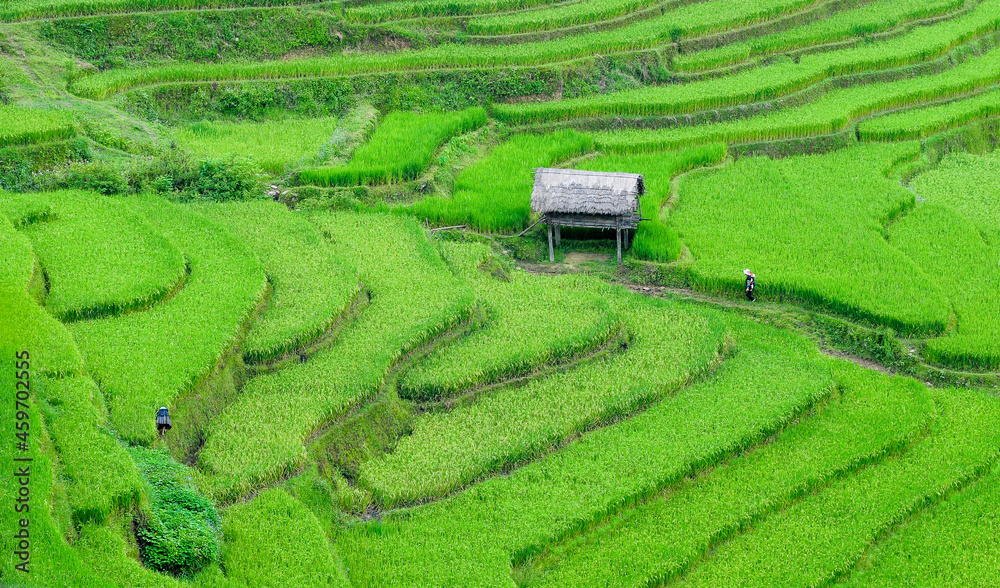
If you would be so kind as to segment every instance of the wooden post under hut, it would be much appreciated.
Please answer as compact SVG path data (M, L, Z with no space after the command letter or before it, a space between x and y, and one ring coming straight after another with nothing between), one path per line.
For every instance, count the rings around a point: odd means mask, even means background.
M568 169L538 168L535 172L534 186L531 199L532 210L542 214L542 220L547 226L550 262L554 262L554 247L560 244L560 226L612 229L616 230L617 262L622 263L623 230L626 250L631 243L629 231L634 231L642 219L639 210L639 197L644 194L644 180L642 174L597 172Z

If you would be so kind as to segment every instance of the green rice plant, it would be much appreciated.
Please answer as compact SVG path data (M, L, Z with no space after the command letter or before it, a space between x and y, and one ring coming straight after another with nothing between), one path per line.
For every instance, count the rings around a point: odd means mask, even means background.
M448 198L438 196L427 198L405 208L417 217L441 225L455 225L464 224L477 229L493 232L508 232L520 230L528 226L530 215L530 196L533 184L533 171L539 167L549 167L572 157L593 151L593 143L590 137L573 130L567 129L545 135L516 135L492 149L487 156L463 170L456 180L452 196Z
M423 113L400 111L392 112L384 118L367 143L358 149L346 166L312 168L302 171L300 179L304 183L326 186L391 183L415 178L430 164L436 151L452 136L474 130L487 122L484 109L476 107L457 112L443 113L439 112Z
M619 419L670 395L702 373L717 359L723 336L721 324L692 312L682 312L670 306L616 292L607 292L613 310L622 317L631 336L627 350L518 387L502 388L470 405L463 405L445 413L427 413L415 421L412 435L400 439L392 453L381 456L360 466L357 482L371 491L374 498L388 507L442 497L486 475L530 461L588 429Z
M67 111L29 108L11 104L0 104L0 147L23 145L48 141L64 140L74 137L76 133L74 119L71 113Z
M0 324L0 340L20 341L33 355L32 365L36 375L65 376L79 374L83 367L83 360L72 338L60 322L42 308L27 292L37 264L30 240L16 230L6 216L0 215L0 253L5 261L0 267L0 295L3 299L3 307L8 314ZM0 199L0 206L7 204L8 200Z
M550 102L495 105L493 114L500 120L514 124L534 124L561 119L610 116L673 116L700 110L708 110L749 102L764 102L805 88L837 76L902 66L942 56L956 46L987 33L1000 29L1000 0L984 0L976 9L959 18L932 26L916 28L905 35L884 42L830 52L804 55L797 61L785 61L769 66L749 69L729 76L684 84L671 84ZM996 62L995 50L974 62ZM923 84L929 92L934 84L929 81Z
M242 242L199 213L151 196L119 201L120 205L132 209L179 248L189 262L191 270L183 288L167 301L143 312L72 323L68 327L86 360L89 371L100 382L110 413L110 421L120 437L134 444L151 444L157 436L153 415L159 406L172 406L179 395L214 369L220 360L238 341L248 320L264 294L266 281L260 262Z
M579 168L595 171L637 173L643 173L646 193L640 198L640 209L643 220L636 230L630 253L640 259L661 262L671 262L676 260L681 252L682 246L675 229L665 223L662 211L669 198L672 180L678 175L696 168L719 164L726 158L727 150L725 144L713 144L672 152L656 152L638 155L605 154L579 163Z
M48 281L46 308L55 316L64 321L119 314L125 311L149 307L177 289L187 276L185 260L181 253L167 238L153 230L141 217L121 204L120 200L80 191L63 191L19 197L48 203L57 219L29 225L23 231L32 241Z
M33 19L69 17L99 14L111 14L150 11L190 10L218 8L260 6L278 6L288 4L299 4L290 0L17 0L5 4L0 10L0 21L11 22Z
M499 279L482 267L493 258L486 245L444 243L445 257L453 269L474 287L478 299L486 307L488 322L468 336L437 349L408 371L400 382L400 392L403 397L420 401L440 400L472 388L527 374L544 366L564 363L583 353L594 350L609 341L622 328L619 319L600 298L601 290L590 281L582 281L576 277L543 278L514 269Z
M853 121L878 112L964 94L968 92L1000 81L1000 62L996 59L1000 51L994 50L978 58L972 59L951 70L929 77L918 77L892 82L851 87L832 91L805 106L731 122L657 130L634 130L601 132L594 135L596 145L602 150L618 152L641 152L679 148L697 144L723 141L731 144L803 137L841 132Z
M63 466L67 496L75 524L92 523L102 524L114 511L125 512L138 507L145 499L146 494L138 471L122 444L104 427L106 418L99 390L91 379L84 377L71 377L56 379L41 376L35 380L38 398L54 408L47 417L49 430Z
M42 348L22 335L34 326L29 315L22 314L17 305L8 305L10 292L0 285L0 387L9 393L9 400L0 405L0 432L6 441L0 445L0 461L8 471L9 480L0 485L0 499L9 506L0 512L0 547L8 554L0 560L0 578L6 584L29 581L31 586L93 586L97 588L113 587L93 573L67 543L64 536L72 523L68 516L64 519L60 512L65 504L65 495L57 472L58 456L47 434L43 418L46 406L34 395L28 401L29 407L26 411L15 403L17 364L21 362L16 356L32 345L28 361L32 362L36 350L40 352ZM30 563L26 572L14 567L22 562L16 551L21 551L17 534L23 529L21 520L29 520ZM29 512L16 512L21 484L14 475L20 467L29 467ZM16 444L17 425L22 422L28 424L27 451L19 451ZM18 411L24 412L26 418L18 419ZM31 460L15 462L14 458Z
M835 362L832 369L840 393L805 420L778 435L772 442L741 455L695 479L686 481L634 508L627 509L583 535L569 537L530 560L521 578L526 586L568 586L581 585L635 586L662 585L708 553L713 546L739 533L805 495L901 451L923 433L937 414L928 390L917 381L890 377L843 362Z
M672 66L679 71L688 72L705 70L740 63L756 57L881 33L895 28L908 22L945 14L965 6L964 0L938 0L930 2L923 0L877 0L850 9L834 13L825 19L764 36L703 51L677 54L672 61Z
M914 204L914 195L886 176L897 163L915 159L919 153L919 143L892 145L863 145L823 155L790 157L786 159L746 158L719 170L681 177L678 205L670 211L669 223L675 227L694 258L690 280L696 288L719 293L743 294L744 267L756 273L758 297L765 299L788 297L824 307L846 315L912 333L936 333L945 329L950 313L947 294L937 287L926 270L886 241L885 224Z
M950 154L934 168L919 175L911 181L911 187L919 194L930 202L945 205L972 222L990 247L1000 250L1000 195L995 188L1000 177L1000 150L982 156L960 152Z
M199 211L244 240L260 257L273 291L271 300L261 318L252 324L243 343L243 359L248 362L264 362L274 360L320 337L342 316L360 292L357 271L352 264L321 238L315 226L299 214L289 211L284 205L269 201L248 201L235 203L201 206Z
M938 502L949 493L976 479L991 468L1000 452L1000 406L995 396L982 390L933 390L940 415L928 435L905 454L836 481L823 491L805 497L716 549L710 556L684 577L685 586L727 586L733 578L739 578L741 586L817 585L844 577L865 557L869 547L921 510Z
M395 71L447 68L488 68L534 66L616 53L633 52L668 45L681 38L748 24L812 4L817 0L755 0L736 3L723 0L714 0L684 7L658 18L638 22L616 29L562 37L553 40L504 45L458 44L445 43L434 47L377 54L368 53L259 62L173 64L139 68L110 70L74 80L71 90L78 96L102 100L115 93L146 84L185 82L340 76ZM881 49L862 48L854 59L844 63L827 63L813 55L805 62L816 66L813 77L897 66L939 55L955 45L997 28L996 0L985 0L978 10L956 21L952 30L930 27L906 37L909 47L896 46L899 40L888 41Z
M854 571L846 582L846 586L882 587L928 585L947 587L988 586L996 581L996 562L1000 555L995 537L999 525L997 505L1000 501L1000 471L994 467L984 478L922 512L883 540L875 544L865 558L865 565Z
M615 18L656 4L658 0L584 0L574 3L562 4L542 9L476 17L469 20L466 24L466 31L474 35L508 35L512 34L582 25Z
M881 116L861 122L858 126L858 138L867 141L895 141L913 139L922 139L939 132L964 125L974 121L1000 116L1000 88L967 98L961 99L941 105L909 110Z
M249 155L266 171L274 175L282 175L289 164L316 156L323 145L330 140L338 125L337 119L332 117L313 119L288 119L257 122L200 122L175 128L173 134L178 144L200 157L207 158L217 158L235 155Z
M946 336L928 340L924 352L925 358L934 363L952 366L960 369L993 370L1000 366L1000 303L997 299L997 293L1000 289L1000 249L989 247L973 224L946 206L932 203L919 203L916 208L892 226L891 242L927 272L929 279L948 295L957 316L957 330Z
M731 456L754 447L802 415L803 411L831 393L834 383L829 367L806 338L733 315L725 315L733 348L730 357L713 376L676 392L638 415L584 435L557 451L504 475L490 478L452 497L417 508L386 512L381 519L353 525L340 535L337 545L351 571L352 584L358 587L387 587L425 585L510 587L511 560L522 561L556 539L580 531ZM522 424L512 414L502 417L513 429ZM692 307L676 306L675 312L699 315ZM471 432L465 442L474 444L478 436Z
M281 488L271 488L258 494L248 501L228 508L224 514L223 531L226 539L222 555L227 578L246 586L304 587L350 586L343 564L332 549L321 526L312 512Z
M559 0L427 0L421 1L403 0L398 1L371 3L363 3L356 6L348 6L344 8L345 18L350 21L378 24L387 21L423 17L442 17L468 15L523 9L555 2Z
M474 299L471 289L453 275L415 221L387 215L340 213L315 215L313 219L322 232L356 264L372 299L369 306L337 336L332 345L307 360L247 381L240 398L230 406L211 424L198 464L210 477L210 490L217 499L240 496L302 466L307 455L303 443L309 435L375 395L391 368L404 354L470 315Z

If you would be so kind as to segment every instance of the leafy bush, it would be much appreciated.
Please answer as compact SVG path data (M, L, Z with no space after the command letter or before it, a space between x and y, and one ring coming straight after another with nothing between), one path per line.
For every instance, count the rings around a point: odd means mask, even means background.
M175 462L166 450L152 450L136 447L130 449L130 453L150 486L150 518L137 531L141 554L146 565L156 570L186 577L192 575L219 558L220 550L220 523L218 515L211 503L192 488L187 468Z
M204 160L199 167L198 179L195 184L195 191L206 199L218 201L244 200L259 191L261 172L249 157L242 157L233 155L223 159Z

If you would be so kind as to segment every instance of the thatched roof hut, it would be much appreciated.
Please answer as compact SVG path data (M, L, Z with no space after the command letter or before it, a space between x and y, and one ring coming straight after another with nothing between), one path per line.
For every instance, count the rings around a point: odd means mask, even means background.
M543 220L548 226L550 261L554 261L553 228L555 233L555 245L559 245L560 235L559 226L574 226L616 230L619 263L621 262L622 234L624 229L627 248L630 230L634 230L641 219L639 208L639 197L644 194L644 180L642 175L629 173L595 172L567 169L539 168L535 172L534 186L531 199L532 210L543 215Z

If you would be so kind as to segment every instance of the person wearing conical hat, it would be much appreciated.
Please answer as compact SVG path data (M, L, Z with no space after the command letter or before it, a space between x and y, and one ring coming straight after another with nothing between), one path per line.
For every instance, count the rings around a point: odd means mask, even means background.
M164 406L161 406L157 412L156 419L157 428L160 435L162 436L166 430L171 429L172 427L168 409Z
M746 295L748 300L752 302L756 300L755 296L753 294L755 287L755 276L749 269L745 269L744 273L746 276L746 284L745 289Z

